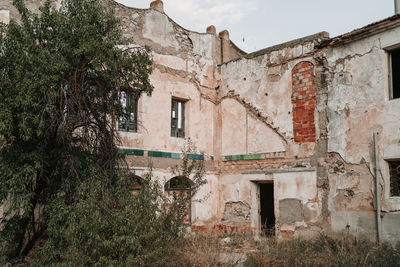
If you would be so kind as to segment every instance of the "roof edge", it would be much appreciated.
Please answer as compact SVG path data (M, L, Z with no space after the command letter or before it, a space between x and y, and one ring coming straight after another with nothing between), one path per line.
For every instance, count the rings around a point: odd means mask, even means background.
M332 38L322 45L324 46L330 46L332 47L341 45L372 36L373 35L384 31L389 30L395 27L400 26L400 14L395 15L376 22L374 22L363 27L354 30L349 32Z
M279 44L250 53L243 57L249 59L256 57L269 53L273 51L280 50L287 47L293 47L297 45L303 44L307 42L316 41L316 40L320 42L325 40L329 40L329 33L325 31L323 31L318 33L303 37Z

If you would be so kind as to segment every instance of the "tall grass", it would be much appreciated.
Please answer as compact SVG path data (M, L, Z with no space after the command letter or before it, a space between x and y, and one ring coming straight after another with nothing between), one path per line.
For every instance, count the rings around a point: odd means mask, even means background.
M339 237L331 237L321 234L316 238L308 240L300 239L294 239L281 242L277 242L273 239L269 239L259 244L256 252L251 253L247 261L247 266L400 266L400 246L395 247L386 243L379 245L366 239L361 239L349 236Z
M282 241L277 241L273 238L266 238L259 242L256 242L250 238L239 235L234 235L229 237L229 243L222 237L198 236L188 237L178 246L173 256L176 266L234 266L239 263L234 261L234 257L227 261L221 261L221 255L240 253L245 253L247 260L241 263L242 266L249 266L253 267L260 266L400 266L400 245L394 246L385 243L380 245L366 239L357 238L350 236L331 237L322 234L313 239L294 239Z

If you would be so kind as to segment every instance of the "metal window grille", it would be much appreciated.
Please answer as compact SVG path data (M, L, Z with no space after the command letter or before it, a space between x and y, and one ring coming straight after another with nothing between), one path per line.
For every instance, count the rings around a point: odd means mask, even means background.
M171 136L174 137L185 137L184 131L185 119L184 115L185 113L184 104L186 104L182 101L176 99L172 99L171 108Z
M390 190L391 196L400 196L400 161L389 161L390 179Z
M134 98L132 94L122 91L120 97L120 101L123 108L125 114L119 118L119 130L126 131L137 132L137 102Z

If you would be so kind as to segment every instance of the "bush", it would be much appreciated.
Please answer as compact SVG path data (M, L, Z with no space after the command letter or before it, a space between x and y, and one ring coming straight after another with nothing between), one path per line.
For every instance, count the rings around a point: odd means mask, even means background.
M126 170L120 170L115 180L93 170L89 179L79 185L76 197L79 200L69 204L64 195L60 195L48 207L46 213L50 215L47 220L47 233L48 239L41 250L39 259L34 262L39 265L56 263L70 265L118 266L122 265L137 266L164 266L172 263L170 256L175 248L175 244L179 243L185 232L184 218L186 214L186 204L204 182L203 176L204 170L202 161L189 160L186 152L181 164L174 169L181 175L185 174L192 178L191 190L186 194L177 194L172 198L164 195L163 186L153 179L151 168L143 180L140 191L134 194L131 190L131 185L137 182L132 174Z

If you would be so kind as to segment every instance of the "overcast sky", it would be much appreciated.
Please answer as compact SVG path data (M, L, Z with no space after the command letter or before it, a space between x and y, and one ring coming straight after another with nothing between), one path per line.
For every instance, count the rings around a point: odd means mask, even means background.
M218 32L227 29L233 42L247 52L251 52L322 31L327 31L333 37L393 15L394 11L394 0L163 0L165 13L172 19L184 28L204 33L208 25L215 25ZM116 0L125 5L140 8L148 8L151 0Z

